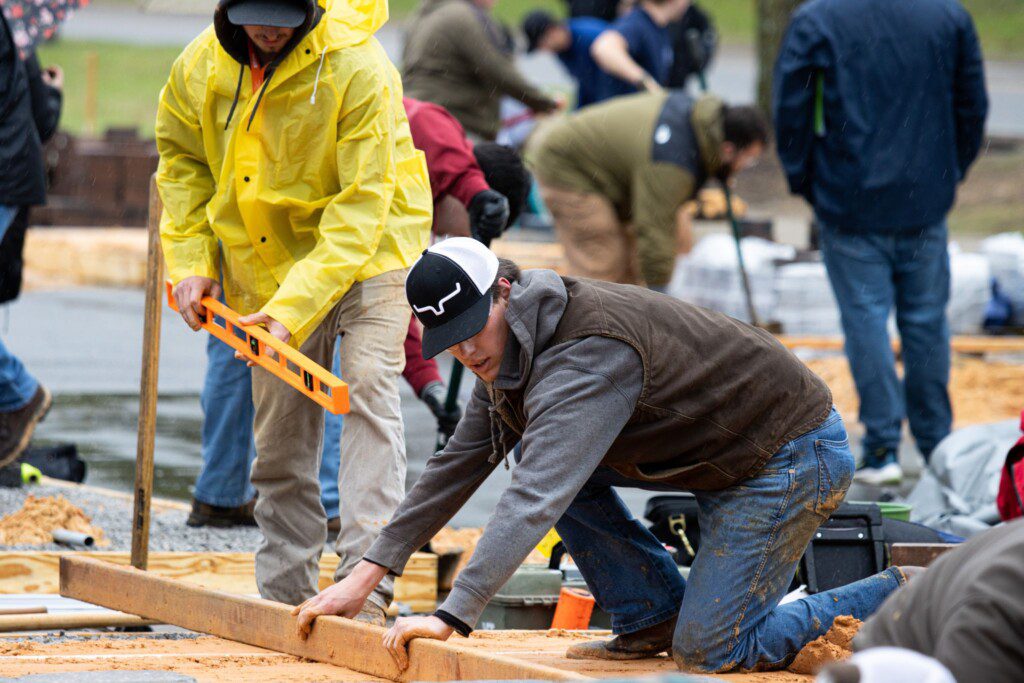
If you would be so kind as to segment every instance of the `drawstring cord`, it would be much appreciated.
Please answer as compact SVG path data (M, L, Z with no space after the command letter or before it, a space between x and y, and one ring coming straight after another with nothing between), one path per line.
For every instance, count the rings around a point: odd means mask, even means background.
M227 130L235 112L239 101L245 67L243 64L240 68L238 80L234 97L225 125L224 129ZM247 132L249 130L253 121L264 94L274 73L274 69L270 69L267 74L259 93L246 127ZM326 55L326 49L321 55L316 75L313 91L309 102L315 106L320 77Z
M238 80L234 97L225 125L224 129L227 130L235 112L240 96L240 92L244 75L245 66L241 64L240 68Z
M316 72L313 91L310 100L310 105L316 105L316 97L320 79L321 72L323 67L326 54L326 50L324 50L321 55L318 68Z
M489 421L492 452L488 459L489 464L496 464L502 459L506 470L510 469L510 465L508 459L508 452L506 448L505 429L504 421L498 413L498 406L495 402L495 393L489 384L487 388L492 404L488 409L489 415ZM503 391L498 398L497 403L504 403L508 401ZM501 450L501 457L498 456L499 446Z
M255 104L250 115L246 128L247 132L249 130L257 112L265 92L275 72L274 69L269 69L263 84L260 90Z

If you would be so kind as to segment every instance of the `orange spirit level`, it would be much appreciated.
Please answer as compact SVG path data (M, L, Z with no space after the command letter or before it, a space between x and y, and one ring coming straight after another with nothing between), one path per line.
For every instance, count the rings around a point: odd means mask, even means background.
M343 414L349 411L348 387L346 383L294 348L274 337L262 327L253 325L240 325L239 320L240 316L233 310L217 300L209 296L202 298L201 303L206 308L206 317L200 324L208 332L241 353L248 359L275 375L333 414ZM169 279L166 283L168 302L171 309L179 311L172 293L174 287ZM276 359L267 354L268 347L277 354ZM223 318L223 326L215 320L215 316ZM245 334L244 339L236 334L235 329Z

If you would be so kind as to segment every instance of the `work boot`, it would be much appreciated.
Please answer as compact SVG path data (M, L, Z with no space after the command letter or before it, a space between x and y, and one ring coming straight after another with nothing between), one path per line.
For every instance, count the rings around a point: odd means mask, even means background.
M854 480L860 483L876 486L897 485L902 481L902 471L899 464L896 450L888 448L878 448L864 454L863 461L854 474Z
M186 522L187 526L195 528L207 526L218 528L226 528L236 526L256 526L254 515L255 499L241 506L233 507L225 507L209 505L193 499L192 509Z
M372 625L384 627L386 623L386 613L384 609L370 600L366 600L363 605L360 611L354 618L354 620L360 622Z
M28 403L22 408L7 412L0 412L0 467L11 463L21 455L28 445L36 426L46 415L52 404L52 394L40 384Z
M633 660L656 657L671 650L677 615L668 620L633 633L619 635L609 640L588 641L570 646L566 652L566 657L570 659L627 660Z

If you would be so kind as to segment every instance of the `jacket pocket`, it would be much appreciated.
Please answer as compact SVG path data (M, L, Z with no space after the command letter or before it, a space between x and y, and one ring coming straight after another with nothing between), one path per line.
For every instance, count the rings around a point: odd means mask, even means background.
M838 507L843 500L853 480L854 462L848 439L837 441L818 439L814 443L818 474L818 489L815 501L815 512L827 519Z

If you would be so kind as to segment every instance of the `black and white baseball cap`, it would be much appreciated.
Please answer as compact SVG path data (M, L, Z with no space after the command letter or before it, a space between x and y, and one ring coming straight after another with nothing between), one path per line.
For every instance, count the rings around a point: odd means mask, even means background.
M491 299L490 290L498 270L498 259L485 245L471 238L457 237L444 240L427 249L410 270L406 282L406 295L416 317L424 326L422 354L425 359L430 359L446 349L474 336L484 328L490 312Z

